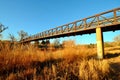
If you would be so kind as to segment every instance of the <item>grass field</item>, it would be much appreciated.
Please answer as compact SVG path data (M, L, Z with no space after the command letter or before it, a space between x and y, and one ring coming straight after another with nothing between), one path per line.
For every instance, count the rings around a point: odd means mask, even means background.
M82 45L75 45L71 47L66 47L62 49L52 50L46 50L42 51L38 48L35 47L31 45L27 46L22 46L18 45L14 46L11 50L8 46L9 45L3 45L5 46L1 46L0 55L0 80L119 80L120 78L120 46L108 47L105 48L105 59L101 60L97 60L96 57L96 47L90 47ZM68 46L70 45L69 43Z

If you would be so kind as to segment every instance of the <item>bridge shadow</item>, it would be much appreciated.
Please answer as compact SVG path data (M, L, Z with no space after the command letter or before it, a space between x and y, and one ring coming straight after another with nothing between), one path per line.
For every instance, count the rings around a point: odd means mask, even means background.
M110 64L111 69L112 67L112 71L111 75L113 80L120 80L120 62L113 62L111 63ZM115 76L112 76L113 75Z
M36 74L39 75L43 73L40 73L44 71L42 70L46 67L51 68L53 64L56 65L58 65L56 64L64 60L60 59L56 59L58 60L50 59L52 60L47 60L43 62L37 61L33 61L31 64L32 67L35 68L36 68Z
M111 53L108 53L104 56L106 60L107 59L114 58L120 56L120 53L113 53L115 54Z

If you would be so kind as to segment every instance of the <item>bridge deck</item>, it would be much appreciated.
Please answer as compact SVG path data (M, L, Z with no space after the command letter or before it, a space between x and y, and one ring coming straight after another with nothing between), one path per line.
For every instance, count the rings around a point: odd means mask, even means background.
M80 35L94 33L96 32L96 28L99 27L101 27L102 31L103 32L107 31L111 31L120 30L120 8L118 8L105 12L98 14L95 15L90 17L86 18L70 23L54 28L40 33L24 38L21 42L24 42L22 43L26 42L40 40L55 38L63 37L68 36Z

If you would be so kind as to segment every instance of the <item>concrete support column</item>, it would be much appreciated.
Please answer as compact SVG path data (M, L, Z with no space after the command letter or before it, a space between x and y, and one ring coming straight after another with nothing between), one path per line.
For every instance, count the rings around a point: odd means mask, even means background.
M97 27L96 29L96 33L97 45L97 55L98 59L103 59L104 57L104 46L103 35L102 31L100 27Z

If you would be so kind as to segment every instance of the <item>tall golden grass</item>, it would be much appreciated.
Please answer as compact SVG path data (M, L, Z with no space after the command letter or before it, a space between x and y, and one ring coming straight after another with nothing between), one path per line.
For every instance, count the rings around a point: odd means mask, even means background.
M86 46L75 45L71 47L66 47L63 49L59 49L55 51L50 50L46 51L42 51L38 48L35 47L31 45L25 46L20 45L16 45L10 49L10 47L8 45L4 46L1 46L0 55L0 80L110 80L108 79L112 80L112 76L111 76L114 72L110 66L110 63L106 60L97 60L94 58L96 54L96 48L89 48Z

